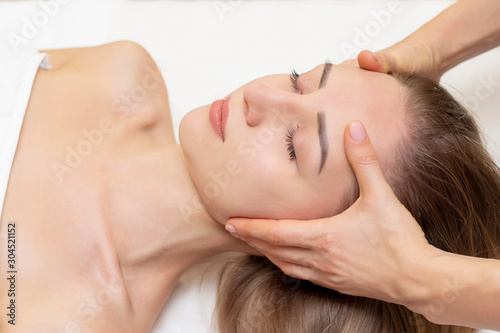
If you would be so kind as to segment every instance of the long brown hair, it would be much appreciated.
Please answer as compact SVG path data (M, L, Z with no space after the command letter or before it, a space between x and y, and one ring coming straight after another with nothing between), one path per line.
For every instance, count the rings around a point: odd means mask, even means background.
M384 172L389 183L400 200L419 222L430 244L449 252L489 258L499 258L500 230L500 172L483 145L477 125L472 117L445 89L431 81L411 74L392 74L407 90L407 130L401 141L394 160ZM310 333L372 332L441 333L457 333L474 332L469 328L437 325L402 306L381 301L346 295L320 287L309 282L288 277L264 257L244 256L226 264L221 274L216 308L218 329L222 333Z

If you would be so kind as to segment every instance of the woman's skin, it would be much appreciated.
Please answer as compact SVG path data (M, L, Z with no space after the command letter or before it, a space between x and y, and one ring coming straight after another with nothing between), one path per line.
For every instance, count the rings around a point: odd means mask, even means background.
M216 134L208 120L210 105L197 109L184 118L180 129L182 148L174 141L166 88L155 63L143 48L131 42L118 42L93 48L44 51L50 54L53 70L39 70L33 87L9 181L2 217L1 232L6 236L8 223L16 223L17 275L16 326L8 325L6 320L0 321L0 332L145 332L149 330L178 278L187 268L208 257L224 251L259 252L226 233L222 223L231 216L314 217L311 211L295 209L294 204L305 195L317 197L316 209L326 216L335 208L315 193L320 189L334 195L348 190L353 184L354 178L343 151L342 138L345 123L351 118L358 118L369 124L380 159L390 164L392 143L403 129L401 108L404 104L404 92L397 81L387 75L333 65L322 89L317 89L325 66L321 65L298 78L298 89L292 88L289 75L277 75L258 79L231 94L224 143ZM321 175L317 117L317 112L324 112L329 149ZM289 126L299 127L292 140L298 160L291 161L286 139ZM208 196L205 187L210 181L220 185L217 196ZM229 162L231 175L228 183L224 183L220 172L227 171ZM389 118L391 126L399 128L391 135L386 135ZM8 290L8 281L0 278L0 290ZM1 292L0 303L7 304L6 292ZM273 203L270 196L279 192L280 200ZM336 172L346 177L345 183L334 177ZM379 90L390 91L394 98L382 95ZM6 247L2 246L0 256L7 257ZM329 189L319 181L320 176L324 183L329 177ZM273 121L275 115L281 123Z
M192 202L198 196L185 167L182 151L174 140L167 93L164 83L154 62L143 48L129 42L119 42L93 48L45 51L50 55L53 71L39 70L33 88L11 174L2 217L2 234L7 234L7 223L16 222L17 246L17 326L8 325L6 320L0 320L0 332L145 332L149 330L179 276L186 268L211 255L230 250L251 252L251 248L227 235L221 226L202 210L198 210L197 219L184 219L178 205ZM1 278L0 304L6 304L7 279ZM84 142L90 142L85 133L94 133L93 144L85 150ZM80 151L80 159L67 157L70 150ZM6 257L6 246L1 246L1 256Z
M233 219L225 226L232 234L255 246L290 276L310 280L320 285L353 295L367 296L404 305L435 323L500 330L500 261L454 255L437 249L422 241L422 231L415 220L396 198L384 178L369 138L356 142L346 133L345 148L362 191L359 200L343 214L331 218L312 221L285 221ZM500 44L500 2L488 0L460 0L402 41L379 52L362 51L356 60L361 68L385 73L389 72L410 71L437 81L448 70L460 63ZM406 237L392 237L394 229ZM397 267L397 269L381 269L381 267ZM436 304L442 305L436 312Z
M349 67L330 65L321 65L299 76L296 89L292 86L289 75L273 75L257 79L231 93L229 105L230 111L225 128L225 142L213 135L213 128L206 123L208 105L195 110L182 119L180 130L180 141L187 158L188 169L206 207L212 216L223 223L233 216L304 219L311 216L324 217L339 211L355 187L355 178L345 156L342 139L345 126L351 119L359 119L365 122L373 134L375 147L379 151L383 165L391 164L391 153L405 130L404 115L405 92L398 82L390 76ZM291 161L287 134L293 130L293 144L295 159ZM318 131L318 114L324 114L324 131ZM237 175L222 177L228 168L236 170ZM321 169L322 145L324 149L324 164ZM317 88L324 72L323 88ZM325 145L319 144L322 136L325 140ZM213 189L219 177L219 185ZM333 204L330 198L337 198ZM394 129L388 133L389 126Z

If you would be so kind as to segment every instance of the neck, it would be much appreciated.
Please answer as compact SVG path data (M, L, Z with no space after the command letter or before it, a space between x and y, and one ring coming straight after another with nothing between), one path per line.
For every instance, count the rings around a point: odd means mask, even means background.
M179 275L189 267L210 256L220 253L230 251L252 252L252 248L229 235L222 224L214 220L207 212L201 202L187 170L183 153L179 145L162 147L119 161L113 169L113 183L110 197L114 223L112 227L115 245L122 268L147 270L151 273L159 273L175 281Z

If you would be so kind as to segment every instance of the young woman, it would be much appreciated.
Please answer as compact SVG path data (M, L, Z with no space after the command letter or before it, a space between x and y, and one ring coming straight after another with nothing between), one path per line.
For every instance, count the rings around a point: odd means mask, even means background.
M226 251L238 251L256 254L254 250L228 234L222 225L228 218L237 216L275 218L314 218L332 215L345 209L357 196L356 182L343 151L344 126L352 119L359 119L365 124L388 179L397 185L406 180L400 153L408 150L408 161L422 163L421 158L412 156L409 149L417 133L430 133L425 121L416 131L412 128L422 109L412 107L429 97L419 90L413 91L406 78L364 71L356 68L323 64L304 74L276 75L260 78L238 89L222 99L192 111L183 120L180 127L180 146L174 140L165 85L154 62L143 48L131 42L118 42L93 48L44 51L50 56L52 70L38 70L25 115L3 207L1 229L7 235L9 225L16 224L17 271L16 326L1 321L0 330L10 332L143 332L148 331L180 274L190 266L209 256ZM360 325L368 331L377 331L377 326L366 321L366 300L348 301L347 310L335 311L319 297L317 306L330 314L326 322L320 312L308 318L317 324L313 328L298 315L298 325L285 327L275 322L254 321L265 328L239 327L235 331L317 332L334 331L332 322L355 313L361 317ZM440 232L439 221L428 229L431 239L450 240L452 250L493 256L489 241L482 238L486 232L496 239L498 231L480 217L476 224L456 226L467 238L462 241ZM234 294L229 286L221 294L232 295L226 302L243 301L244 314L220 318L221 330L233 332L234 319L255 314L253 299ZM458 134L475 142L474 149L481 148L474 125L464 116L450 118L454 129L462 124L471 130ZM388 332L398 330L400 318L408 319L409 312L399 317L397 309L384 318ZM273 314L300 313L301 304L272 303L279 306ZM447 113L455 112L456 106L449 95L439 95L446 97ZM487 156L477 164L483 169L491 167ZM8 291L11 282L1 279L0 288ZM252 278L235 278L242 283L251 284ZM2 305L11 301L2 293ZM454 200L453 194L444 194L446 200ZM416 187L421 179L410 180ZM263 290L253 295L267 296ZM305 294L294 290L289 295ZM341 330L350 330L347 322ZM461 178L459 170L451 172Z
M323 249L325 257L336 251L335 244L353 243L353 249L365 239L369 239L378 251L384 253L383 249L396 248L399 256L416 265L429 258L428 250L486 258L500 258L500 214L497 208L500 204L500 172L482 144L479 131L471 115L442 88L432 81L409 74L391 74L403 85L406 95L405 123L406 131L393 157L395 164L382 169L395 194L421 226L387 228L374 228L369 221L348 239L336 237L313 239L318 242L324 241ZM359 274L354 278L355 284L383 291L388 297L383 301L346 295L286 276L264 257L249 256L228 263L221 277L217 309L220 332L422 332L473 332L471 328L435 325L447 306L463 296L465 276L450 276L445 279L436 279L432 285L421 287L421 276L406 275L397 283L378 284L371 274ZM406 271L407 267L398 265L388 257L379 258L379 252L363 256L364 265L387 276ZM479 282L484 284L481 294L490 291L489 282L498 279L498 270L493 269ZM334 268L320 267L333 275L337 269L348 274L352 272L343 260L337 260ZM322 254L311 251L307 260L322 262ZM416 303L405 303L408 308L391 301L406 298L413 299ZM308 245L304 240L304 248L295 248L296 258L300 258ZM384 238L391 242L391 246L376 241L382 238L379 232L385 232ZM424 272L425 279L432 280L432 272ZM345 280L332 278L332 282L342 284ZM339 222L337 228L353 228ZM471 271L463 270L462 274L470 277ZM419 308L419 313L410 312L410 308ZM425 301L429 301L428 306L420 306ZM413 235L422 234L421 240ZM279 257L271 257L280 261L285 261ZM356 290L346 289L356 295ZM310 228L319 228L317 223ZM411 251L416 248L422 252Z

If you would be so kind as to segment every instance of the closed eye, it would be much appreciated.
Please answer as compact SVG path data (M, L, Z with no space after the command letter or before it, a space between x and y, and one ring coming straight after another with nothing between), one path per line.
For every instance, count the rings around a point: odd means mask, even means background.
M299 74L295 71L297 70L292 70L291 75L290 73L290 78L293 89L299 93L299 94L303 94L298 86L298 82Z
M292 161L296 160L296 155L293 143L293 138L297 128L289 127L286 134L287 150L289 154L289 159Z

